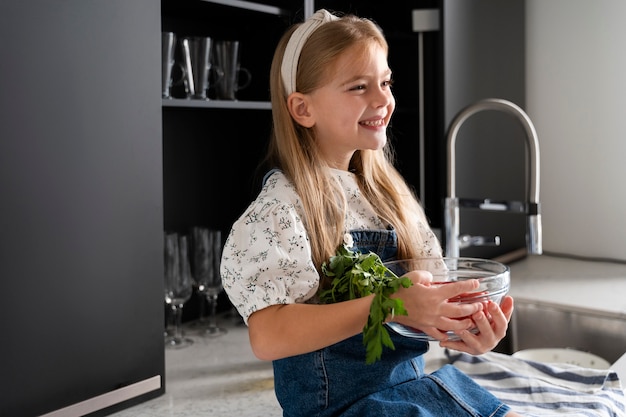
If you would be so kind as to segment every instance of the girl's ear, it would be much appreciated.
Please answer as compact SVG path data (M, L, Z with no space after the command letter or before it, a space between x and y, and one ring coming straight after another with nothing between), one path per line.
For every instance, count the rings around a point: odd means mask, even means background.
M306 128L310 128L314 126L315 122L313 115L309 108L309 104L308 97L301 93L293 92L287 99L287 105L289 112L294 120L299 124Z

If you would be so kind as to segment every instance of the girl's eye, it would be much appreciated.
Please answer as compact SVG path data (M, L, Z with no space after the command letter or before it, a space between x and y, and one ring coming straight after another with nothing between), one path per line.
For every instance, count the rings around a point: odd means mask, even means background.
M383 87L392 87L392 86L394 82L393 78L388 80L384 81L382 84Z
M360 85L353 86L350 90L354 91L365 90L366 88L365 84L358 84Z

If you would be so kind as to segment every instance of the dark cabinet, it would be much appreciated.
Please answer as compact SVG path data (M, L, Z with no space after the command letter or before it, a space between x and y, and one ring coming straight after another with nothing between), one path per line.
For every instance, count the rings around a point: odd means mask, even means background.
M57 415L82 415L92 411L102 413L164 393L163 298L161 103L158 89L160 53L159 36L160 6L149 0L66 1L62 2L8 0L0 2L0 27L2 63L0 67L0 223L0 278L2 329L0 348L0 416L35 416L59 410ZM112 408L96 411L111 404Z

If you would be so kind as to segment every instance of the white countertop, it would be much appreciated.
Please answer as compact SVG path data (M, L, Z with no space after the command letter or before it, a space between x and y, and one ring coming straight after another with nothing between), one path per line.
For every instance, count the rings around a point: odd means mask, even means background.
M170 416L189 417L202 416L275 417L283 415L274 393L272 364L255 358L249 345L247 327L235 324L232 319L224 319L219 323L228 329L228 334L216 338L200 337L189 326L185 326L186 335L195 341L193 345L178 350L166 349L166 393L161 396L113 414L117 417L137 417Z
M166 416L189 417L202 416L275 417L283 415L274 393L272 364L255 358L249 345L247 327L236 323L233 319L223 318L220 323L229 329L226 335L216 338L203 338L194 334L187 324L187 333L195 342L192 346L178 350L166 350L166 394L113 414L117 417L149 417ZM511 294L518 300L530 300L562 305L619 315L626 317L626 265L620 264L587 262L548 256L531 256L511 264ZM426 370L430 372L444 364L443 353L436 343L431 343L431 350L426 357ZM626 354L619 362L621 379L626 380ZM542 291L536 290L540 284Z
M282 411L274 393L272 362L260 361L254 357L249 344L247 327L233 324L233 320L222 320L221 324L228 329L228 334L215 338L205 338L195 335L193 329L186 328L186 335L194 340L194 345L177 350L166 349L166 394L113 414L116 417L160 417L164 416L191 417L203 416L272 417L282 416ZM445 362L443 351L437 344L431 343L431 350L426 357L426 370L430 372L438 368Z
M544 255L528 257L510 264L511 274L511 286L510 293L517 301L533 301L570 307L577 311L587 311L626 318L626 264L606 262L594 262Z

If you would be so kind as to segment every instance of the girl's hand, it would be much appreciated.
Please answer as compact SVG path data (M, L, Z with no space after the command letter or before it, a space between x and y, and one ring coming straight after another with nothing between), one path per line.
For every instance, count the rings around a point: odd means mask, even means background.
M401 288L392 297L396 296L402 299L405 307L408 312L408 316L396 316L389 319L403 325L417 329L440 341L447 340L448 336L445 332L452 331L461 333L476 326L472 317L478 314L482 314L483 304L479 303L465 304L450 302L450 299L465 293L475 291L479 284L477 280L471 280L461 281L439 286L431 286L432 274L427 271L412 271L405 275L411 279L414 285L408 288Z
M473 314L472 318L478 330L478 334L473 334L467 330L463 330L456 332L462 340L457 341L441 341L440 346L446 348L462 351L474 355L481 354L492 350L505 335L513 310L513 298L507 295L502 301L500 306L492 302L488 302L485 310Z

